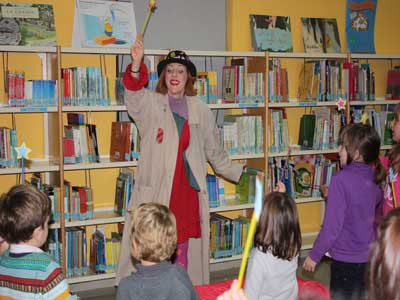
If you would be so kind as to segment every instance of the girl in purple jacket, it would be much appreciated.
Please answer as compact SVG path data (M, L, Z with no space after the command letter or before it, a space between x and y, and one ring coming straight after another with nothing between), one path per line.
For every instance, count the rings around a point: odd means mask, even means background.
M376 239L374 223L383 195L380 185L385 178L385 171L379 160L380 140L378 133L370 125L352 124L345 127L341 134L340 139L339 153L342 170L333 175L329 188L327 206L322 227L311 251L303 265L305 270L313 272L317 264L327 251L332 258L330 287L332 299L359 299L363 298L364 282L363 284L365 266L368 261L370 244Z

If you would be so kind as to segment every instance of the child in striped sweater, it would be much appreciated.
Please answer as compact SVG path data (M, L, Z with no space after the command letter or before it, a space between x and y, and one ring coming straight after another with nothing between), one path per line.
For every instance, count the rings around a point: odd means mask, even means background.
M0 234L10 245L9 249L4 252L0 257L0 299L5 299L9 300L16 299L20 300L29 299L53 299L57 300L66 299L70 300L74 299L69 290L68 284L65 279L59 264L55 262L51 256L40 249L46 241L48 233L48 223L51 210L51 206L49 198L42 192L31 185L25 184L13 186L7 194L3 194L0 199Z

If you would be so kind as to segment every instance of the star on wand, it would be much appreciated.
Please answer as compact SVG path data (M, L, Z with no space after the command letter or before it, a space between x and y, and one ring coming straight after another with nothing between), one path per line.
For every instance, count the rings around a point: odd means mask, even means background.
M16 147L14 148L17 154L17 159L21 159L21 182L23 185L24 181L24 172L25 174L24 161L25 159L29 159L29 154L32 150L26 146L25 142L23 142L20 147Z
M247 262L250 250L255 232L256 226L261 213L262 205L262 201L263 189L261 179L261 175L257 175L255 183L256 188L255 199L254 211L251 220L248 233L246 242L243 254L241 265L238 278L238 288L240 289L242 286Z

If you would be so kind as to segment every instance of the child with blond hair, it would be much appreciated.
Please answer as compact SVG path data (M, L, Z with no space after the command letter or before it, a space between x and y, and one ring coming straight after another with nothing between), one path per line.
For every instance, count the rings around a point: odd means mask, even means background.
M138 262L135 266L136 272L125 278L120 282L117 293L117 300L196 300L198 296L185 270L178 264L173 264L169 260L174 253L177 245L177 235L175 218L171 211L164 205L157 203L146 203L141 205L133 211L131 227L130 226L131 238L131 254Z

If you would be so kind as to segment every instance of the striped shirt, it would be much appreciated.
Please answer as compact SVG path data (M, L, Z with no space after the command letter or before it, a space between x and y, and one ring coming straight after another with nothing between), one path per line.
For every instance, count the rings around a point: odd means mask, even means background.
M59 264L55 262L49 254L42 252L30 252L20 253L10 252L13 248L12 247L0 256L0 300L12 300L16 299L21 300L27 299L34 300L45 300L49 299L60 300L70 300L74 299L70 292L68 284L64 277L62 270Z

